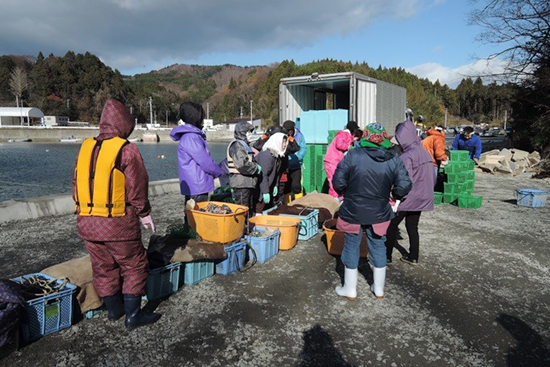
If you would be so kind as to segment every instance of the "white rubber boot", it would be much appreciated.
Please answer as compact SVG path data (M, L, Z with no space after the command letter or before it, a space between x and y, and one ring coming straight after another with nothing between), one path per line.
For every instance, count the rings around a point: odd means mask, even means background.
M372 292L373 292L376 297L376 298L380 299L384 298L384 289L386 274L386 267L379 268L373 267L372 266L373 274L373 283L371 287Z
M355 300L357 294L356 290L358 275L358 269L353 269L345 268L344 279L344 286L338 286L334 289L339 296L345 297L349 300Z

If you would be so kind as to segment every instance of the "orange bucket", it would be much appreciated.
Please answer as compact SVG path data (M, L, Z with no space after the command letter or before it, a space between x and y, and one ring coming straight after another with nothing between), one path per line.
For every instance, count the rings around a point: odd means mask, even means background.
M289 250L296 246L301 220L302 222L302 218L279 216L264 215L260 216L256 216L249 219L249 221L252 225L261 227L278 228L280 232L279 250Z
M343 250L344 244L344 232L333 228L335 228L337 219L331 219L324 222L323 229L325 230L327 247L328 252L333 255L341 255ZM360 257L368 258L368 246L366 238L366 234L363 231L360 247Z
M233 242L243 237L246 220L246 215L248 212L248 207L224 202L209 201L196 203L194 210L185 210L189 225L194 228L200 238L205 241L219 243L223 244ZM204 209L211 203L218 205L226 205L231 209L232 213L228 214L217 214L199 211L198 209Z

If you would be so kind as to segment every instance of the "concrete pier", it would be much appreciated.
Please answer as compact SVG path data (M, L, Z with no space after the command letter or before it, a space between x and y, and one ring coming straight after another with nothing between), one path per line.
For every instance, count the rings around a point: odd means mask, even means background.
M299 241L294 249L281 252L265 264L256 264L246 271L225 276L215 275L193 286L184 286L163 302L150 303L146 307L162 314L162 318L155 324L129 332L125 330L123 320L110 323L104 313L92 319L79 321L69 328L44 337L1 360L0 366L54 367L67 366L301 366L400 366L436 367L459 366L519 367L550 366L550 259L548 252L550 233L550 204L536 209L516 205L514 190L520 188L548 189L550 182L526 177L501 177L477 173L474 194L483 196L482 208L472 210L444 204L422 215L420 221L420 257L418 266L411 266L398 260L409 248L405 226L401 226L401 239L393 254L394 263L388 267L384 299L377 301L369 290L373 275L367 263L360 263L357 300L352 302L335 294L334 287L341 283L342 263L327 252L322 231L309 241ZM0 277L8 278L31 273L87 253L77 235L75 215L66 214L0 223ZM182 219L183 199L178 192L168 192L150 197L158 234L163 234L169 225ZM147 245L151 232L143 229L142 240Z

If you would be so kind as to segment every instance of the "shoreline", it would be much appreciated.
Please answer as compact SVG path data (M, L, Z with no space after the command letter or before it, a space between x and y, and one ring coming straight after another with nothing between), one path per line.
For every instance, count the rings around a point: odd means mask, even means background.
M0 225L11 221L35 219L43 217L70 214L74 212L74 202L71 194L56 194L37 197L18 199L13 199L0 202ZM169 193L179 192L179 178L164 180L149 182L149 197L153 197ZM219 186L219 181L214 182Z
M19 140L20 139L31 139L31 142L54 143L60 143L60 139L70 136L79 139L83 139L98 136L99 127L52 127L48 128L42 127L2 126L0 126L0 143L7 143L9 139ZM139 138L145 140L143 135L150 134L156 134L160 143L176 143L169 136L171 128L165 129L135 129L130 136L129 139ZM233 131L206 131L207 141L212 142L228 142L234 139ZM10 142L10 144L22 143L24 142ZM79 144L77 143L62 143L65 144Z

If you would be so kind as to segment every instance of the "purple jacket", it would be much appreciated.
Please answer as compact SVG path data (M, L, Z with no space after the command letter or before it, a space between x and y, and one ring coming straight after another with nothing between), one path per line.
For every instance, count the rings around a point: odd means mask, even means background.
M406 120L398 126L395 136L404 151L400 157L404 164L408 172L412 184L412 188L406 197L398 207L398 211L431 211L434 207L434 189L436 177L434 172L431 155L422 147L419 136L417 136L415 127L412 121Z
M190 124L185 124L172 129L170 136L174 141L179 141L177 155L178 153L178 165L180 184L180 191L182 195L197 195L207 193L214 190L214 186L213 179L224 174L223 170L213 160L208 149L206 141L206 136L202 130Z

